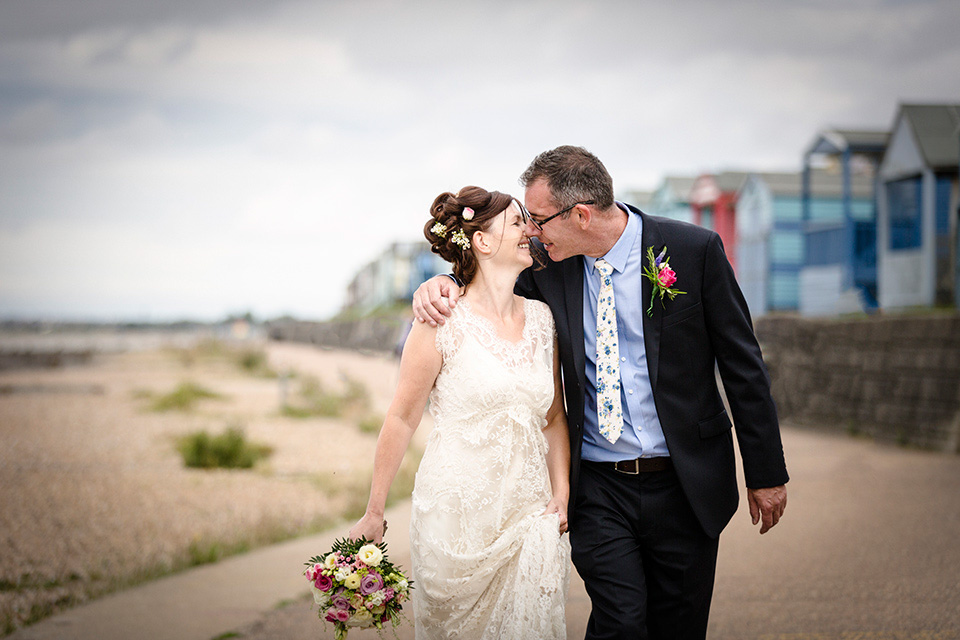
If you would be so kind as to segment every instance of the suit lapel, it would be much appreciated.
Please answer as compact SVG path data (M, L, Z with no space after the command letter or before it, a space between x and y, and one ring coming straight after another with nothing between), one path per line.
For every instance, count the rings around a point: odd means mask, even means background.
M585 384L585 347L583 337L583 260L581 256L574 256L564 261L562 265L563 271L564 293L568 324L573 348L574 366L581 383L581 389Z
M651 387L656 392L661 328L663 315L663 307L658 299L654 302L652 316L647 314L653 290L653 286L649 279L643 278L642 289L643 329L647 363ZM663 243L658 224L649 216L633 209L641 214L642 224L642 232L641 237L643 256L643 266L647 267L647 248L652 247L655 255L662 249Z

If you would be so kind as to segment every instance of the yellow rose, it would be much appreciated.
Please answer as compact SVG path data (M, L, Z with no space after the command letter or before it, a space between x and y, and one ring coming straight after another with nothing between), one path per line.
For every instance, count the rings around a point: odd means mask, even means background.
M369 544L361 547L357 554L360 560L365 564L369 566L378 566L384 557L381 551L376 545Z
M330 553L325 557L324 561L324 565L326 569L333 569L336 567L336 563L338 558L338 553Z
M348 575L344 580L344 586L349 589L353 590L358 589L361 583L361 579L359 575L355 572Z

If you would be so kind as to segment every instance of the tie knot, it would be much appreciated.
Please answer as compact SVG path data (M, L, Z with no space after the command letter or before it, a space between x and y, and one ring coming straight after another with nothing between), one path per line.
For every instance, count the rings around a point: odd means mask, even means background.
M598 259L595 263L595 267L601 275L605 277L611 275L613 271L613 266L609 263L602 259Z

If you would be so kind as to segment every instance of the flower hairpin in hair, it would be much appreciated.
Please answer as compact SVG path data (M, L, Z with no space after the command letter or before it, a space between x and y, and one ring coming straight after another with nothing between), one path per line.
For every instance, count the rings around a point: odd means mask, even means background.
M463 220L469 221L473 219L475 213L473 209L469 207L464 207L462 214Z
M447 226L442 223L438 221L430 229L431 233L441 238L446 239L447 231Z
M461 247L461 249L465 251L470 249L471 245L469 240L464 233L463 229L459 229L455 232L454 232L451 238L451 242Z

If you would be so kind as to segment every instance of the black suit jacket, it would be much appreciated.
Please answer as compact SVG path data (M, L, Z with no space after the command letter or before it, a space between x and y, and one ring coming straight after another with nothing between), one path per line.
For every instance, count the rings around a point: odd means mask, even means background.
M631 215L641 215L643 252L652 246L656 255L666 245L670 264L677 275L676 288L688 293L654 303L652 318L644 312L643 329L649 376L661 425L680 483L704 530L712 537L717 537L739 506L731 425L716 382L715 365L719 370L736 427L747 487L764 489L788 482L775 407L770 391L770 382L752 326L748 309L718 235L702 227L648 215L630 206ZM571 524L576 522L574 508L580 464L584 418L585 354L583 335L583 259L579 255L556 263L545 257L546 268L525 270L518 279L516 293L546 302L552 310L557 330L571 443ZM644 311L649 305L652 284L645 279L640 295Z

